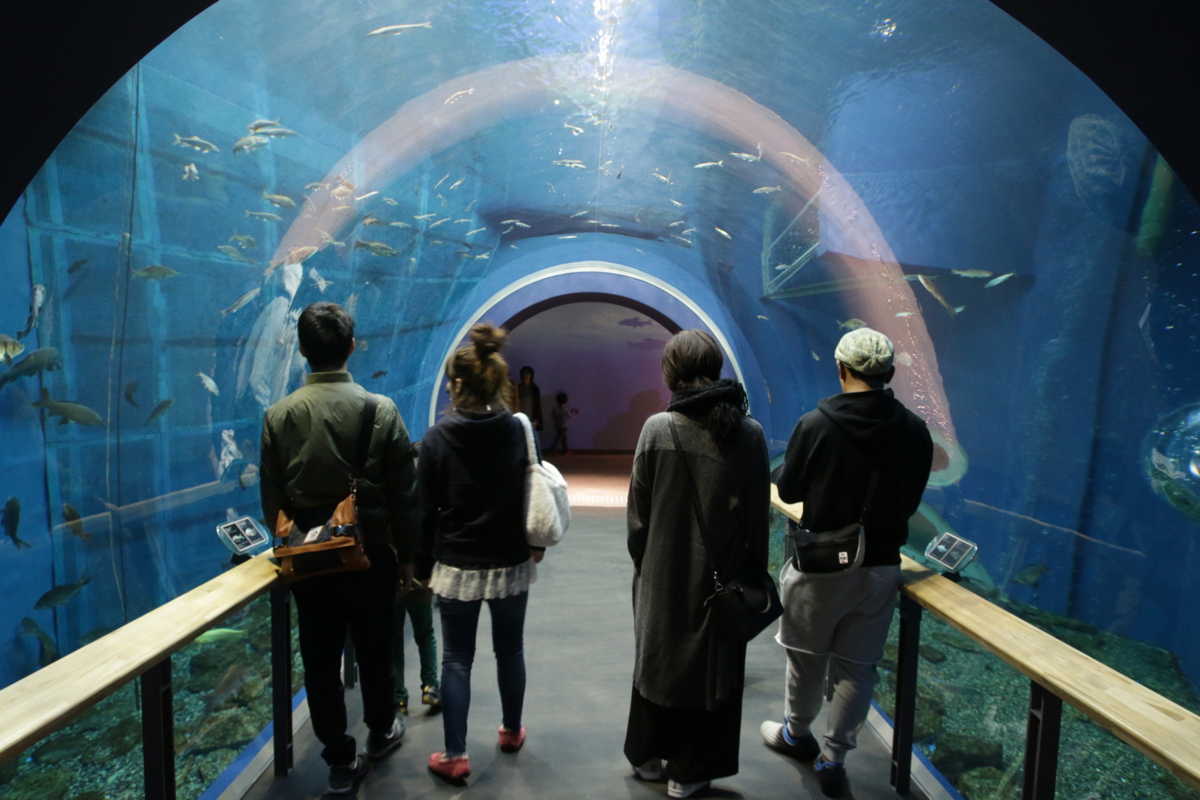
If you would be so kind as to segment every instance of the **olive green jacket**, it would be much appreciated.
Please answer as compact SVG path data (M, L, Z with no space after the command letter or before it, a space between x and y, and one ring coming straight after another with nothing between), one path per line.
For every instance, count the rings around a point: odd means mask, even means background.
M265 411L261 442L260 489L265 521L273 528L280 510L309 509L339 502L349 494L352 469L367 392L345 371L309 373L306 384ZM357 505L365 542L391 543L402 563L412 563L417 541L415 472L408 433L394 402L380 395L363 479L358 486Z

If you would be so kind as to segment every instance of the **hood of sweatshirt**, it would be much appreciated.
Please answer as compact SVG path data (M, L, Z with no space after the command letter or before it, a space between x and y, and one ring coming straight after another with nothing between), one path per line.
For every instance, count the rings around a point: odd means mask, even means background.
M450 411L437 423L443 437L448 446L455 450L501 445L508 442L513 436L513 414L506 409L496 412L488 412L482 413L458 410Z
M902 436L907 424L908 416L903 405L895 399L892 389L883 389L860 392L844 393L819 400L818 409L857 444L870 454L884 452Z

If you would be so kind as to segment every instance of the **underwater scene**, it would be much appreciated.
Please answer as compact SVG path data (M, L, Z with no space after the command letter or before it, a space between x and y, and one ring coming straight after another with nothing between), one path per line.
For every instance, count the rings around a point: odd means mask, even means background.
M577 335L522 345L538 355L544 396L556 363L589 364L588 340L622 343L641 376L669 330L704 327L720 342L778 461L798 417L838 390L833 348L844 331L869 324L896 343L895 395L928 422L937 447L930 486L909 531L912 552L950 530L980 546L967 575L975 591L1193 710L1200 664L1200 369L1200 207L1140 131L1094 84L1046 44L985 0L917 1L452 0L341 4L312 0L220 0L149 53L81 119L0 224L0 504L0 560L7 602L0 611L0 687L9 685L221 573L229 559L214 530L224 520L261 514L257 481L262 412L304 381L294 326L301 309L320 299L343 304L356 319L355 380L395 401L414 440L437 418L443 361L477 319L518 327L536 311L588 301L631 310L579 313ZM1021 756L1027 683L996 659L941 640L957 636L927 617L922 679L933 715L920 746L966 797L1008 796ZM195 797L268 720L262 601L224 627L247 635L193 645L175 658L177 741L181 787ZM88 764L109 747L137 786L137 747L118 756L137 716L133 689L123 690L19 760L0 766L0 797L108 791ZM1110 753L1099 773L1094 759L1063 758L1058 787L1068 796L1188 796L1130 748L1067 712L1063 749ZM620 409L573 391L570 404L597 434L590 447L619 451L667 393L641 384Z

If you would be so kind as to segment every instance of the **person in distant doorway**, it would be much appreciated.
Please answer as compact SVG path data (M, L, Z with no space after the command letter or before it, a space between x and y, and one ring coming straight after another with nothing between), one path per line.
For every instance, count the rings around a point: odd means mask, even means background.
M541 430L543 421L540 393L540 389L534 381L534 369L529 366L524 366L519 371L520 380L517 386L518 410L529 418L535 430Z
M323 745L322 756L329 766L329 793L347 795L368 767L366 758L377 759L400 746L406 727L396 716L391 659L392 616L395 599L409 590L417 541L415 474L407 430L392 400L379 395L364 471L357 488L357 509L370 567L366 571L337 573L309 578L293 585L305 682L314 733ZM264 517L275 524L276 535L286 538L294 525L304 531L324 524L348 494L368 393L352 379L346 364L355 347L353 318L338 304L319 302L306 307L298 319L299 346L311 369L304 385L265 411L261 440L260 489ZM340 661L348 632L354 643L362 686L363 716L369 730L365 757L356 753L355 738L349 736Z
M815 765L822 792L828 797L840 797L846 789L845 761L867 716L878 675L875 666L882 654L898 593L900 548L907 540L907 520L916 512L932 466L933 444L925 422L903 406L886 387L895 374L893 345L885 335L866 327L846 333L834 351L842 393L819 401L817 409L801 417L790 438L778 484L780 499L787 503L804 502L803 526L812 531L832 531L862 520L865 533L865 554L860 567L843 572L812 574L801 572L794 556L785 565L781 578L784 611L777 638L787 653L785 721L764 721L760 730L767 748ZM826 697L832 699L822 743L815 738L810 728Z
M551 412L551 417L555 432L555 437L549 449L553 453L564 455L568 452L567 436L571 417L575 415L576 411L566 409L565 405L568 401L567 393L559 392L556 396L556 405ZM561 452L558 450L561 443Z
M634 563L633 598L635 637L634 679L624 753L641 780L668 778L668 797L686 798L708 787L712 779L737 774L746 644L720 637L705 602L714 592L714 564L726 572L729 565L748 564L765 571L767 561L770 502L769 458L763 428L748 415L745 391L738 381L719 378L724 358L714 338L706 332L685 329L665 345L662 360L664 380L673 395L667 411L653 415L644 426L636 449L627 509L628 549ZM692 481L703 502L708 545L691 501Z

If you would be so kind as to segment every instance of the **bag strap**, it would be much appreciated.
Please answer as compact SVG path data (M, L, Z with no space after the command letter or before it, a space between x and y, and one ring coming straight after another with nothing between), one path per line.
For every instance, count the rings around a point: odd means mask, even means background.
M694 512L700 530L702 542L705 548L709 563L713 570L714 583L718 592L722 589L721 583L709 540L701 503L698 490L679 437L673 415L671 413L669 420L675 447L684 468L691 494Z
M356 495L358 482L365 477L365 470L368 457L369 445L372 437L377 408L379 400L378 396L368 392L362 412L362 421L351 476L351 493Z
M512 415L519 420L524 430L527 448L528 459L530 466L540 463L533 435L533 431L531 422L525 414L519 412Z

